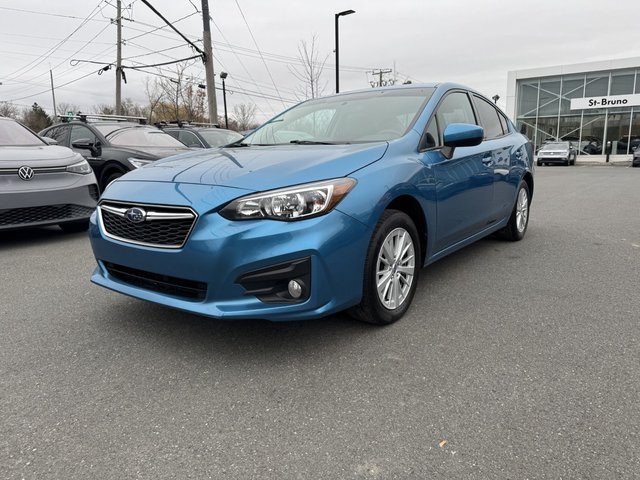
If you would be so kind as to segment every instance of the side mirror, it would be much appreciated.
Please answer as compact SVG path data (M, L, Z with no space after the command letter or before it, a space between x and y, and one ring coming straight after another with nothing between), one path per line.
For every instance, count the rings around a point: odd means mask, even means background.
M466 124L454 124L447 125L443 134L445 147L442 150L443 155L448 159L452 158L455 148L460 147L465 147L476 146L483 142L484 135L484 131L482 127L476 125Z
M93 143L88 139L80 139L72 143L72 147L79 149L90 150L92 157L98 157L102 155L101 145L99 141Z
M58 145L58 141L54 139L49 137L41 136L40 138L48 145Z

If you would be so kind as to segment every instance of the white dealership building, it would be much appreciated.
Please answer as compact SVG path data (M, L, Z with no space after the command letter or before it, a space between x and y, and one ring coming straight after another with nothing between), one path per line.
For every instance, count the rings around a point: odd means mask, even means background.
M545 142L555 140L570 140L575 144L581 155L602 156L610 147L612 155L629 158L635 148L640 146L640 57L542 68L508 72L507 113L520 129L527 134L537 148Z

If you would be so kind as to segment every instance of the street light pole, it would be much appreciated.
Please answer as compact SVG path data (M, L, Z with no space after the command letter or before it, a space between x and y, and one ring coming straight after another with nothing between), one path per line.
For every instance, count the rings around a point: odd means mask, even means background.
M225 72L220 72L220 77L222 81L223 97L224 110L225 124L225 128L228 129L228 120L227 109L226 94L225 79L227 78L228 74Z
M339 17L349 15L356 12L353 10L346 10L335 14L335 66L336 74L335 72L336 78L336 93L339 93L339 27L338 29L339 21Z

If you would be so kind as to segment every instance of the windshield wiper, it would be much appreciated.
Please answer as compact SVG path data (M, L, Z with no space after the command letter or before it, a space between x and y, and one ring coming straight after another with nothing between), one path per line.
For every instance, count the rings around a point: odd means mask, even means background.
M225 147L223 148L236 147L248 147L251 146L247 143L245 143L242 141L243 139L240 140L223 146Z
M307 140L292 140L288 143L294 144L307 145L333 145L336 143L330 142L315 141Z

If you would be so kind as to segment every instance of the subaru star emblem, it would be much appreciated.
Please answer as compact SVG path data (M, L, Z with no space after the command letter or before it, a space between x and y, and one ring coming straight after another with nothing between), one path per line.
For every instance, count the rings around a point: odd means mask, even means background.
M127 210L124 215L130 222L135 223L140 223L144 221L146 217L146 211L138 207L134 207Z
M32 168L28 166L21 166L18 171L18 175L22 180L27 181L31 180L34 176L34 172Z

